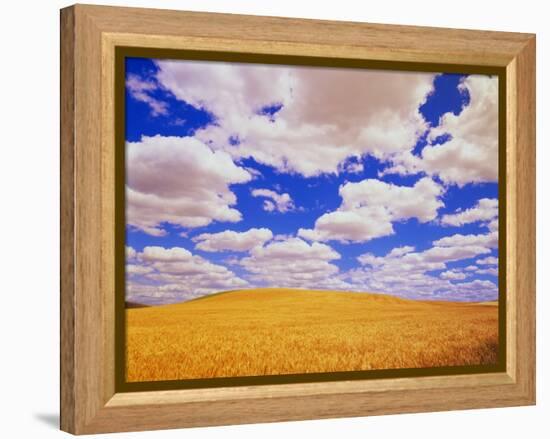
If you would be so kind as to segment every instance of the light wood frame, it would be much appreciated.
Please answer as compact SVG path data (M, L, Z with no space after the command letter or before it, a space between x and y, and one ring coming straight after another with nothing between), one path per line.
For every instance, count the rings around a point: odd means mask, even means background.
M261 422L535 404L535 35L528 34L463 30L188 12L78 5L61 10L61 429L75 434ZM114 341L114 259L114 74L115 48L119 46L293 55L457 65L501 67L506 70L506 294L506 371L498 373L253 386L122 393L115 393Z

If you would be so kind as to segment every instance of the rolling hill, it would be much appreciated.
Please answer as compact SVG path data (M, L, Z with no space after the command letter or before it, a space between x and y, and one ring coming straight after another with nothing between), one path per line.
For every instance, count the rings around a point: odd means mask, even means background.
M177 304L127 309L127 380L131 382L237 376L248 376L301 373L487 364L495 364L498 353L498 304L486 302L484 306L473 303L414 301L381 294L272 288L225 292Z

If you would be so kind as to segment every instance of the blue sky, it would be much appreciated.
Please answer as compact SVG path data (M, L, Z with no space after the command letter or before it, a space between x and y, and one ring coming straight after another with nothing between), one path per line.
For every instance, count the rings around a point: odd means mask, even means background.
M469 301L496 300L498 293L498 129L497 77L274 66L126 58L127 243L127 299L150 304L176 302L219 291L266 286L378 292L416 299Z

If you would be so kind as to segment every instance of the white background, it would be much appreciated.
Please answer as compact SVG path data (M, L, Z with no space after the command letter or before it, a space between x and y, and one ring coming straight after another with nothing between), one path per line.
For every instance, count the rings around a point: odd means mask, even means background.
M12 1L3 2L0 17L0 203L0 326L0 400L1 410L0 433L5 437L49 438L65 435L57 430L59 394L59 298L59 176L59 8L70 4L60 0ZM549 237L545 227L550 219L547 205L549 180L548 125L548 47L549 31L542 0L500 1L462 0L458 2L411 0L360 1L342 0L328 2L287 0L267 1L250 0L172 1L112 1L107 4L281 16L529 32L537 34L538 91L537 96L538 227L537 258L539 263L537 308L538 326L538 406L530 407L269 424L121 434L115 437L167 438L172 437L203 438L310 437L358 437L455 438L496 437L500 438L543 437L542 427L548 429L550 410L548 334L550 330L548 291Z

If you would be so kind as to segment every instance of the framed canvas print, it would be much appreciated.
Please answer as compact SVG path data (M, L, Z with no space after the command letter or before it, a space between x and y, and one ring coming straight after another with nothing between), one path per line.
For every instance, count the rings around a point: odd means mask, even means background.
M61 353L61 427L72 434L532 404L535 400L535 42L534 35L76 5L61 11L61 194L62 208Z

